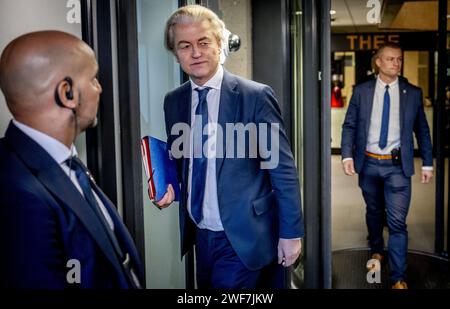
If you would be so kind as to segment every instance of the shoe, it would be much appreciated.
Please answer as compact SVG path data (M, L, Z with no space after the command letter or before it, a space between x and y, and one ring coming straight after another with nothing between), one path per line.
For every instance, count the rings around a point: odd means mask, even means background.
M378 253L375 253L371 255L371 259L378 260L379 262L380 267L384 258L383 255L382 255ZM368 271L373 270L377 267L377 264L373 263L371 264L366 264L367 266Z
M408 287L405 281L401 280L398 281L394 284L392 285L392 289L408 289Z

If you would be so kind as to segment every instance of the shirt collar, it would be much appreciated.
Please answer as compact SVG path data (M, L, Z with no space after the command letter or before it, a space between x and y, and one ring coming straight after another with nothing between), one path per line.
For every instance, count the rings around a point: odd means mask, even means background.
M197 88L202 88L207 87L219 90L221 89L222 80L223 80L224 71L222 65L218 65L218 69L217 71L210 80L209 80L202 86L200 86L194 83L192 79L190 79L192 91L193 90Z
M51 157L59 164L63 164L66 160L72 156L77 155L76 147L72 144L70 149L65 145L56 139L46 134L28 126L14 119L13 118L13 122L15 126L37 143L48 152Z
M398 84L399 78L397 77L392 83L388 84L382 81L380 77L379 76L378 74L377 81L377 85L382 88L384 89L387 86L385 85L389 85L390 90L391 89L395 88Z

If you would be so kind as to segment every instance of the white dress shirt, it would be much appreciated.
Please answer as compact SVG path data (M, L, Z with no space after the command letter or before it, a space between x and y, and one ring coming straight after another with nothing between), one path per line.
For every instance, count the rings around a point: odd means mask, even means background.
M215 144L211 147L208 146L206 179L203 204L202 208L203 214L203 219L196 225L202 229L208 229L214 231L223 231L223 226L221 221L218 203L216 171ZM223 77L223 69L220 64L214 76L202 86L198 86L191 80L192 101L191 108L191 128L194 128L195 122L195 112L199 101L198 92L194 89L207 87L211 88L207 94L208 118L208 123L217 125L218 121L221 88ZM193 160L191 159L189 164L188 185L188 210L192 219L191 208L191 198L190 194L191 190L192 176ZM209 125L209 130L208 140L216 140L216 131ZM190 158L193 158L193 130L191 130L190 141Z
M56 139L46 134L32 128L14 119L12 120L14 125L43 148L59 165L75 186L80 193L84 196L83 192L79 184L74 171L70 169L66 162L66 160L77 154L76 147L72 143L71 149L68 148L62 143ZM103 214L111 229L114 230L114 224L110 216L103 203L94 190L92 190L95 198Z
M391 154L391 150L401 146L400 117L400 92L398 78L390 84L384 83L378 75L376 82L371 116L368 136L367 140L366 151L377 154ZM380 136L382 115L384 100L385 88L389 84L390 108L388 134L388 139L386 147L382 150L378 145ZM423 166L422 170L433 171L433 166ZM342 162L354 159L351 158L344 158Z
M376 81L370 124L367 141L366 150L369 152L382 155L390 155L392 149L400 147L400 113L399 90L398 78L390 84L385 83L378 77ZM382 112L383 114L384 97L387 85L389 86L390 105L389 120L387 145L382 150L378 145L380 139Z

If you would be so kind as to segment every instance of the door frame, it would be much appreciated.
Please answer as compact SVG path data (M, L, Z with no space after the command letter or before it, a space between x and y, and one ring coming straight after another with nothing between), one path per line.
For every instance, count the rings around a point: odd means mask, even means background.
M303 54L303 60L304 76L311 76L311 78L304 78L303 103L303 139L304 169L303 173L304 183L304 207L306 232L305 241L305 288L331 288L331 177L331 109L330 105L331 95L331 80L330 37L331 27L330 14L330 1L303 0L302 10L304 35Z

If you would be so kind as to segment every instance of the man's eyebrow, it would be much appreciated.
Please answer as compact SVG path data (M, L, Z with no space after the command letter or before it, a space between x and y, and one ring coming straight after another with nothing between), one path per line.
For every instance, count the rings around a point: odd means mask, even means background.
M210 38L205 36L205 37L200 38L198 41L210 40Z
M190 44L190 42L186 41L182 41L184 40L180 41L176 44L178 45L183 44Z

